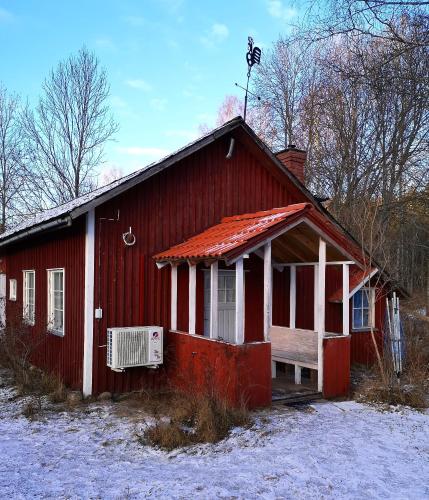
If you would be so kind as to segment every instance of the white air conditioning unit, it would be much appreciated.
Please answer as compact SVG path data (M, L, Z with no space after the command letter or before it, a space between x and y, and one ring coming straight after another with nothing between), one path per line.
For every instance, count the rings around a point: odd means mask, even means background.
M143 326L139 327L109 328L107 331L107 364L113 371L122 371L126 368L140 366L156 367L163 362L163 328L155 326Z

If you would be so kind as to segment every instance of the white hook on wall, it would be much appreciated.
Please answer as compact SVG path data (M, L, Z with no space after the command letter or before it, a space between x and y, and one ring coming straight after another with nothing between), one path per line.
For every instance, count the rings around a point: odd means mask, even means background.
M133 228L129 227L129 231L125 233L122 234L122 237L124 242L126 246L132 246L134 245L136 241L136 237L135 236L132 232L132 229Z

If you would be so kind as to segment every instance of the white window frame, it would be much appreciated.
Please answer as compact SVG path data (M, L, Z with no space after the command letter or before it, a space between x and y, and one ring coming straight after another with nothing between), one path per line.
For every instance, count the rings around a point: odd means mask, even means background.
M53 334L63 337L65 334L65 275L65 268L54 268L52 269L47 269L47 311L48 315L47 322L48 331ZM53 280L53 276L55 272L62 272L63 276L63 291L62 289L63 302L62 306L63 320L62 322L63 326L62 330L58 330L53 328L54 318L54 291L52 287Z
M352 331L368 331L375 326L375 289L370 287L362 287L356 291L352 298ZM368 292L368 325L363 325L359 327L355 327L355 311L360 311L361 317L362 319L364 307L356 307L354 302L356 294L362 292Z
M12 301L16 301L17 299L17 280L13 278L11 279L9 279L9 300Z
M35 313L36 291L36 275L35 270L23 270L23 319L28 325L34 326L35 322ZM31 289L27 287L28 279L28 275L33 274L33 309L32 314L29 314L29 295Z

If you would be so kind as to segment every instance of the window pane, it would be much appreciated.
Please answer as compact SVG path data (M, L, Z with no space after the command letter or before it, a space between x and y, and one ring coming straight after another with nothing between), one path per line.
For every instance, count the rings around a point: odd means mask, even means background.
M235 280L234 276L227 276L226 283L226 288L230 290L233 290L234 288Z
M363 312L363 326L368 327L369 325L369 313L368 309L364 309Z
M63 289L63 275L62 271L58 272L54 272L54 290L62 291Z
M53 322L53 328L58 331L62 331L63 329L63 315L62 311L58 311L56 310L54 311Z
M218 302L220 303L224 303L225 301L225 297L226 291L223 289L219 289L218 292Z
M368 290L363 290L362 293L362 301L363 307L368 307L368 297L370 293L370 291Z
M228 303L234 302L235 300L235 294L234 290L227 290L227 294L226 299Z
M362 315L360 310L354 310L353 313L353 328L357 329L362 327Z
M63 296L62 292L59 292L55 291L54 294L54 308L57 309L62 310L63 308Z
M356 308L360 308L362 305L362 290L358 290L353 297L353 307Z

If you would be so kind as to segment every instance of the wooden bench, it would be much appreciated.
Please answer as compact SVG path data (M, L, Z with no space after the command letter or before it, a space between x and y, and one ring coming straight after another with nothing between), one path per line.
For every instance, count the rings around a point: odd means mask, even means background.
M299 329L292 329L285 327L273 326L270 330L270 337L272 349L273 373L273 378L275 378L275 362L279 362L295 365L295 383L301 383L301 368L303 367L318 370L318 335L315 331Z

